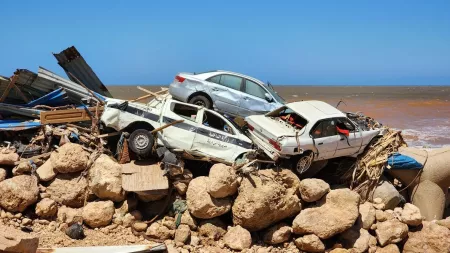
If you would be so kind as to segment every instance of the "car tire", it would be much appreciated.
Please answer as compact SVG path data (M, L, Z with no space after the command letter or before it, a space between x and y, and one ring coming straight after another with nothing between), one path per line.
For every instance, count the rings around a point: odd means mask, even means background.
M208 109L210 109L212 108L212 104L210 100L206 97L203 95L199 95L192 97L188 102L192 104L202 106Z
M292 163L292 170L300 176L301 175L307 171L311 166L314 157L314 153L309 151L310 152L306 152L301 155L295 157L291 159Z
M134 131L133 131L130 136L128 141L130 149L136 154L142 156L149 154L154 144L154 138L152 134L148 130L144 129L138 129Z

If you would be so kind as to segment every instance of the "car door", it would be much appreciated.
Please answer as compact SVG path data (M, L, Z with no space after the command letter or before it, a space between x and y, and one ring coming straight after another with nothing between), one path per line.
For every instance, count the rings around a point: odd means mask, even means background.
M271 96L265 89L258 84L250 80L246 79L245 78L244 83L242 98L240 105L240 115L244 117L257 114L263 114L271 110L272 108L269 103L266 99L266 93Z
M236 151L236 132L226 120L219 114L210 110L202 109L201 112L200 121L197 127L197 133L194 139L192 150L201 152L209 156L220 158L232 162Z
M183 103L172 101L164 110L162 122L163 125L170 123L177 120L185 120L181 123L178 123L163 130L163 139L162 141L166 147L172 148L185 149L191 149L196 134L197 126L198 115L199 111L197 107Z
M316 148L317 156L317 160L323 160L327 159L332 158L335 154L340 137L337 133L336 126L336 119L326 119L328 120L323 120L317 123L310 133L312 138L313 138L313 142Z
M359 152L362 144L362 134L358 129L349 119L345 118L337 118L337 127L344 130L349 132L348 137L344 134L340 134L340 140L338 144L335 156L337 157L346 156L350 156L354 154Z
M206 80L208 83L208 87L212 96L216 109L221 112L230 114L234 115L238 115L239 111L239 106L241 99L242 95L240 91L243 84L243 78L237 76L226 74L222 74L210 78Z

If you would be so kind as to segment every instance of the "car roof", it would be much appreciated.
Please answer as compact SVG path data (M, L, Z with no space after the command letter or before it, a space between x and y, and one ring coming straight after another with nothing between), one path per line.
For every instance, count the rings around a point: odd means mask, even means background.
M245 75L240 73L224 70L215 70L213 71L205 72L197 74L195 74L201 76L206 79L212 76L218 75L221 74L229 74L234 75L248 79L266 87L264 83L264 82L261 81L253 77Z
M346 115L342 112L336 108L327 103L322 101L312 100L310 101L303 101L290 103L286 104L286 106L300 115L306 119L310 122L315 122L319 120L330 118L341 117L346 117Z

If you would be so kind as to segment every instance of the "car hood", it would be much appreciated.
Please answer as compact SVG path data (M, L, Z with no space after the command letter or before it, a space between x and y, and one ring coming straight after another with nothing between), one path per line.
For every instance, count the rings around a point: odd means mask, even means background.
M305 129L297 130L287 125L282 122L273 119L264 115L254 115L246 117L246 120L250 125L254 127L254 131L261 133L269 137L277 139L283 136L295 136L297 131L300 136L305 130Z

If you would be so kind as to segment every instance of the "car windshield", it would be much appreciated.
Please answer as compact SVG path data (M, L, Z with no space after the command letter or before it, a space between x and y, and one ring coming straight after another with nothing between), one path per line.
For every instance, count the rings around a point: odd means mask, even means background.
M278 94L273 88L273 87L269 82L266 84L263 83L264 85L272 96L276 99L275 100L279 102L279 103L286 104L286 101L279 95Z

